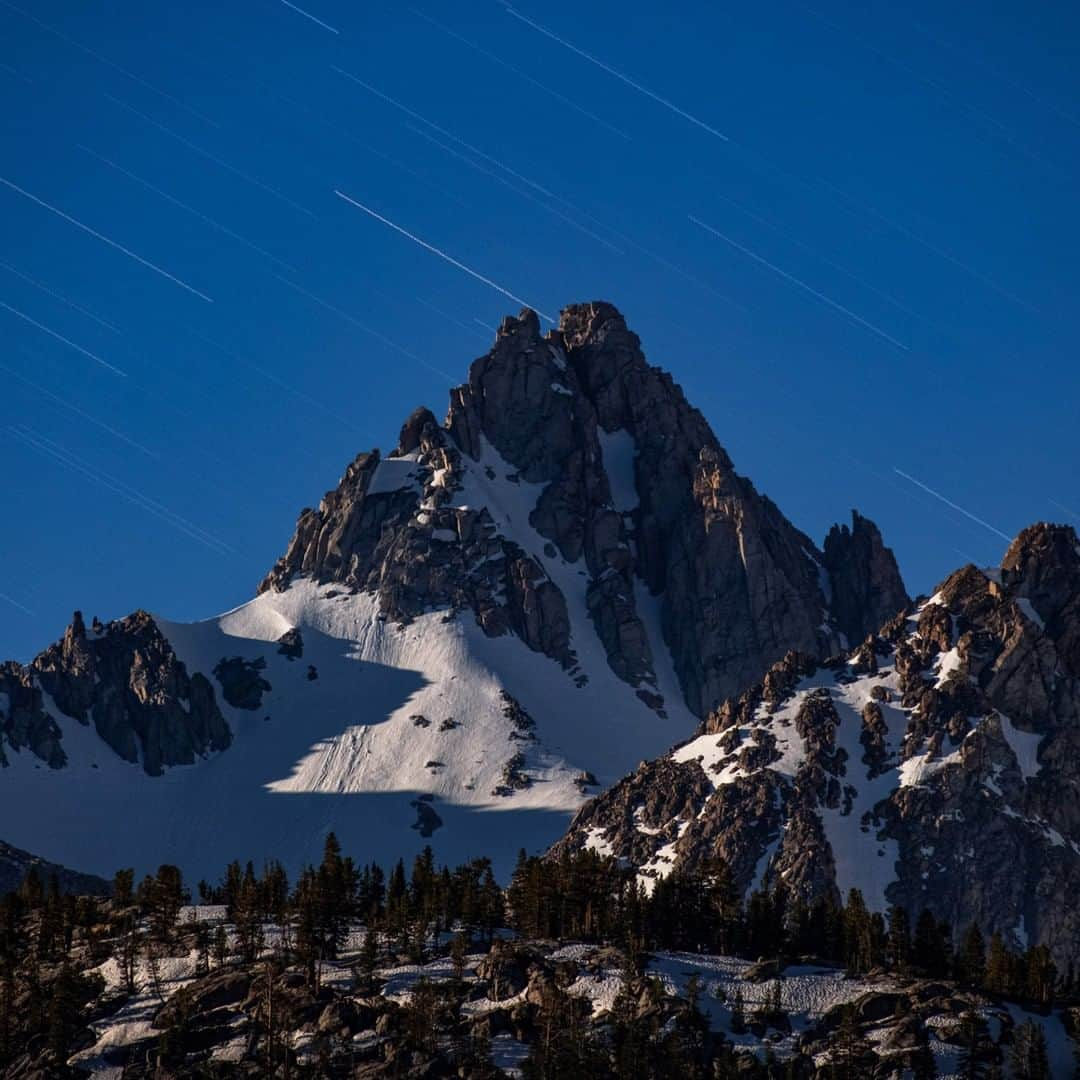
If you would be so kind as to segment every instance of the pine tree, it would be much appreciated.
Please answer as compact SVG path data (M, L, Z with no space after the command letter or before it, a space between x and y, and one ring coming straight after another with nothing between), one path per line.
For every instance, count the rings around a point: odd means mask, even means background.
M227 932L224 924L219 923L215 930L213 941L213 954L215 967L219 969L225 965L229 955L229 948Z
M155 877L147 877L139 887L138 899L140 906L147 915L151 934L158 942L165 942L170 940L181 907L188 897L184 889L181 871L173 865L165 864L160 866Z
M259 884L259 891L262 897L264 914L268 920L280 926L285 924L289 895L288 877L284 868L279 861L273 860L264 867L262 878Z
M50 1052L57 1064L62 1067L66 1064L69 1046L78 1027L79 1015L79 1005L77 991L74 984L75 977L71 968L65 962L53 984L48 1013L48 1044Z
M530 1052L522 1068L524 1080L567 1080L579 1078L608 1077L612 1075L607 1053L596 1041L588 1023L590 1008L587 1002L572 997L552 982L545 982L540 989L540 999L536 1019L537 1038L530 1044Z
M995 932L991 938L986 961L984 977L984 983L985 989L992 993L1008 995L1013 993L1014 989L1010 984L1010 956L1000 933Z
M195 973L197 977L206 975L210 969L210 932L205 923L200 920L195 922L193 932L196 957Z
M639 1015L638 1005L640 992L637 958L628 953L624 953L620 986L611 1010L611 1035L613 1064L612 1075L623 1080L633 1080L651 1073L649 1066L649 1033L646 1024Z
M31 910L38 908L44 900L45 890L36 864L31 865L19 888L19 896Z
M261 903L259 890L252 865L249 863L237 890L233 905L232 917L235 929L237 949L244 963L253 963L264 947L264 938Z
M906 974L909 967L912 947L910 922L907 911L903 906L894 905L889 909L888 920L888 963L893 970L901 974Z
M917 918L912 947L912 960L914 965L921 973L932 976L943 975L943 958L940 951L941 944L937 921L929 910L924 909Z
M702 929L704 939L702 943L724 954L732 952L737 943L737 933L741 919L741 897L729 865L724 859L717 857L706 862L702 867L703 903L706 919Z
M463 986L467 955L470 942L469 936L462 932L455 935L451 942L450 957L454 974L454 980L459 988Z
M1050 1076L1046 1040L1042 1025L1030 1019L1022 1022L1014 1029L1012 1050L1010 1056L1010 1066L1015 1080L1049 1080Z
M670 1076L693 1079L704 1076L706 1042L709 1030L709 1021L700 1006L701 992L700 978L695 971L687 980L685 991L686 1009L677 1015L674 1032L675 1042L670 1054L661 1055L671 1060Z
M439 990L428 978L422 977L414 983L409 1001L403 1010L404 1018L404 1038L407 1046L426 1056L433 1055L437 1048L437 1040L442 1018L443 1006Z
M100 976L90 977L79 975L65 960L52 984L47 1015L47 1042L49 1050L59 1067L66 1066L69 1049L75 1035L83 1027L82 1010L84 1003L101 993L104 987L104 981Z
M117 908L124 908L130 906L133 902L134 869L119 869L115 874L113 882L113 898Z
M988 1038L985 1020L978 1014L970 1010L962 1013L960 1029L961 1051L959 1064L961 1080L982 1080L986 1076L988 1049Z
M361 949L360 967L366 987L370 990L373 986L374 974L378 960L378 942L375 930L369 926L365 931Z
M120 971L124 988L129 995L134 994L137 988L136 979L138 960L142 945L141 935L133 914L128 912L123 927L116 937L115 942L114 955Z
M1041 1006L1049 1005L1053 999L1056 985L1057 971L1049 950L1045 945L1037 945L1029 949L1026 958L1026 995L1032 1001Z
M340 845L334 833L330 831L325 840L323 860L317 872L315 881L317 896L318 921L324 955L329 959L336 957L343 943L352 909L355 890L354 874L351 861L342 858Z
M966 932L957 955L957 976L959 981L966 986L978 988L984 986L986 981L986 954L985 941L977 924L972 923Z
M55 957L61 939L63 921L59 893L55 885L55 876L52 877L48 894L37 906L39 914L37 931L36 954L39 959L48 960Z
M871 919L860 890L852 888L849 892L844 914L845 960L849 973L863 973L869 971L873 965L874 953L871 929Z

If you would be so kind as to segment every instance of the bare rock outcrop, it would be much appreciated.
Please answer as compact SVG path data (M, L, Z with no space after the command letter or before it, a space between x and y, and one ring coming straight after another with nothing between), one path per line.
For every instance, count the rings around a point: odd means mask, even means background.
M54 709L84 725L92 724L98 734L119 756L130 762L140 762L147 773L157 775L171 765L189 764L208 753L228 748L232 734L219 708L212 685L202 673L189 674L149 614L139 610L128 617L88 629L77 611L63 638L37 656L28 666L7 663L0 668L0 764L4 763L4 742L17 751L25 747L54 768L66 764L61 729L46 703L46 696Z
M1080 686L1073 652L1080 627L1080 545L1072 528L1039 524L1023 531L1010 547L1000 569L962 568L948 577L929 600L907 605L858 646L819 665L808 655L789 653L758 683L707 716L697 737L634 773L584 807L556 851L605 843L604 850L637 866L643 879L697 867L717 856L724 857L743 891L782 882L788 894L804 901L837 900L859 886L871 908L899 904L914 913L926 908L960 928L974 922L1019 949L1045 943L1062 971L1079 961L1080 919L1073 899L1080 884Z
M910 602L893 553L883 543L880 532L874 523L853 510L851 526L835 524L826 537L823 550L825 568L828 572L831 593L830 608L837 627L844 634L849 647L854 647L879 629L881 625Z
M544 335L535 311L502 320L492 349L473 363L467 383L453 389L444 425L420 408L403 424L397 448L385 459L376 450L359 456L316 510L303 511L289 547L259 588L282 590L298 574L374 593L386 617L404 623L429 610L471 611L487 635L515 632L530 646L576 671L567 597L548 571L552 559L581 567L586 610L613 671L659 711L664 705L656 690L656 651L669 649L685 700L701 716L754 680L792 648L820 657L839 649L844 626L876 625L882 610L903 593L895 565L872 524L856 516L856 537L834 553L843 619L831 612L826 557L734 468L708 425L668 374L646 362L638 339L613 305L597 302L566 307L557 328ZM514 541L474 490L465 491L465 461L482 468L492 486L517 485L537 550ZM658 606L660 631L650 637L641 608L643 602Z

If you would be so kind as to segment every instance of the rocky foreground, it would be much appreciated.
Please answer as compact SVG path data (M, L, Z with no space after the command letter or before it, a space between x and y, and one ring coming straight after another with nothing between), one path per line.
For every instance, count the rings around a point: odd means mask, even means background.
M103 906L97 928L60 964L42 963L35 991L7 1000L0 1041L0 1076L7 1080L54 1077L164 1078L225 1077L479 1078L516 1077L956 1077L973 1075L1070 1077L1080 1011L1037 1011L945 980L875 973L853 976L808 958L796 963L752 962L731 957L661 951L631 959L623 950L596 944L524 940L506 929L486 936L444 933L404 950L385 934L375 941L359 926L350 926L335 959L320 963L316 978L289 953L290 932L270 923L260 927L257 955L245 957L241 931L215 906L182 909L169 940L155 942L114 905Z

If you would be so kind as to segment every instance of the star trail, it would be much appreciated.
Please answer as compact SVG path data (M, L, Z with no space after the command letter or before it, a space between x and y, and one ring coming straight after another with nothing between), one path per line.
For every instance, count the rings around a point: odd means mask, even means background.
M228 5L86 5L70 0L0 1L0 91L5 101L0 189L0 443L6 523L0 550L0 656L25 656L53 638L74 605L109 618L144 603L183 619L243 601L277 555L301 507L314 505L360 451L394 446L400 422L419 404L443 414L448 384L462 383L504 315L533 306L549 330L566 302L609 299L712 424L738 468L816 538L855 506L878 522L916 592L935 583L955 548L991 564L1016 530L1038 519L1078 520L1075 452L1080 226L1074 190L1080 174L1080 12L1055 4L1035 23L1019 2L968 13L920 0L911 9L809 8L789 0L758 8L481 1L467 5L350 5L337 0L244 0Z

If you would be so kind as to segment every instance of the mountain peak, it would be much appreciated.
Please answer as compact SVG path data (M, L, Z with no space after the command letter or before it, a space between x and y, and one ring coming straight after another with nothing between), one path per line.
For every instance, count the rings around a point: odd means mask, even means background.
M476 851L476 835L513 821L514 840L496 849L510 854L528 837L548 844L595 782L612 783L636 762L658 753L793 649L815 660L835 653L904 590L874 525L859 516L829 544L829 559L735 468L716 436L670 375L647 362L637 336L612 304L598 301L568 306L549 333L530 309L503 319L490 349L472 363L466 382L452 389L444 424L423 406L409 414L391 451L362 450L315 507L301 511L291 540L248 605L194 626L123 621L47 649L37 669L0 678L0 725L27 789L41 781L33 759L76 769L104 806L116 804L132 761L152 775L171 769L168 784L189 816L210 802L229 823L230 856L260 838L241 824L255 804L297 854L307 848L332 799L282 800L281 793L347 796L333 826L347 832L359 806L449 850ZM81 845L43 847L31 827L7 838L69 864ZM378 842L400 852L402 834L387 827ZM131 844L154 845L150 818ZM184 771L172 767L213 753L215 761ZM28 730L22 703L37 709ZM199 861L194 834L186 858Z
M647 363L638 338L612 303L597 301L564 307L558 327L545 335L530 308L503 319L491 349L472 363L467 382L452 389L444 426L422 407L407 418L392 456L361 455L318 509L303 513L290 547L260 588L284 589L298 573L377 593L385 616L404 623L434 605L472 611L488 634L514 633L570 670L576 667L569 610L577 601L556 584L558 568L575 565L590 622L613 671L662 709L656 686L656 657L670 652L684 697L699 717L757 677L792 647L819 657L864 636L907 599L894 560L873 523L855 513L852 526L831 535L824 555L739 473L700 412L692 407L669 374ZM508 530L500 529L498 504L525 503ZM643 609L655 607L658 623L650 634L645 627Z

